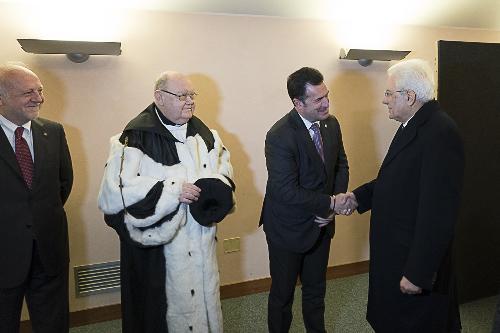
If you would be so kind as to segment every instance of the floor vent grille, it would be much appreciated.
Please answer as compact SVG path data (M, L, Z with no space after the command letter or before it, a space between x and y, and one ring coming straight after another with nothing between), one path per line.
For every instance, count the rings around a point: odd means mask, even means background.
M112 292L120 289L120 261L114 261L116 262L111 262L78 266L74 267L76 296L81 297L94 294Z

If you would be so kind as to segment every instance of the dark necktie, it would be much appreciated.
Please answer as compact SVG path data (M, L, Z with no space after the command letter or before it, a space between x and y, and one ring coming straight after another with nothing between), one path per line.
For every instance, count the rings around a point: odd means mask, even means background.
M324 158L323 145L320 131L319 127L317 123L313 123L310 128L313 132L313 141L320 156L324 163Z
M33 162L30 151L28 145L26 141L22 136L24 129L23 127L18 127L15 131L15 152L16 158L20 167L23 177L28 187L31 189L34 170Z

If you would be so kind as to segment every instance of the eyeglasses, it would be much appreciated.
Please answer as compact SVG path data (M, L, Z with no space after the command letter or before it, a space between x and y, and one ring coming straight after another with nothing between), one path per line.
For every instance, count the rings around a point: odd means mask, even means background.
M166 90L160 89L159 89L160 91L165 92L172 95L177 97L179 100L180 101L186 101L188 96L191 100L195 100L195 98L198 94L195 92L191 92L183 94L177 94Z
M408 91L406 90L399 90L395 91L387 90L384 92L384 96L386 97L390 97L393 96L394 93L405 93Z

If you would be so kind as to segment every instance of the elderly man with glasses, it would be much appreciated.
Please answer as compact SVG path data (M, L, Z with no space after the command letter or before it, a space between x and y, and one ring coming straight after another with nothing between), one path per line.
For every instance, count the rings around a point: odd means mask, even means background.
M222 318L219 291L219 278L215 246L216 223L223 219L233 206L233 194L232 169L228 152L215 130L211 130L198 118L194 116L196 95L191 82L185 75L175 72L164 72L157 80L154 87L154 102L130 122L121 133L111 138L111 151L107 162L99 196L99 208L104 212L106 223L117 231L121 241L121 270L122 328L124 333L209 332L222 332ZM200 180L208 180L209 188L202 187ZM220 204L210 204L220 199ZM215 194L214 198L202 199Z
M434 96L433 72L425 61L413 59L396 64L388 70L387 89L384 95L383 104L387 105L389 118L402 123L388 150L376 179L357 188L350 195L353 203L361 214L371 209L369 289L367 319L376 332L437 332L459 332L461 328L452 263L452 245L460 201L464 168L464 152L463 143L456 124L440 107Z

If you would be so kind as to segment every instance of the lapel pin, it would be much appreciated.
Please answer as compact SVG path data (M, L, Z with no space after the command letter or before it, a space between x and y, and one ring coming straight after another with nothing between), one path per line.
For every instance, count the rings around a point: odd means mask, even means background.
M45 132L42 134L45 136L47 136L47 133Z

